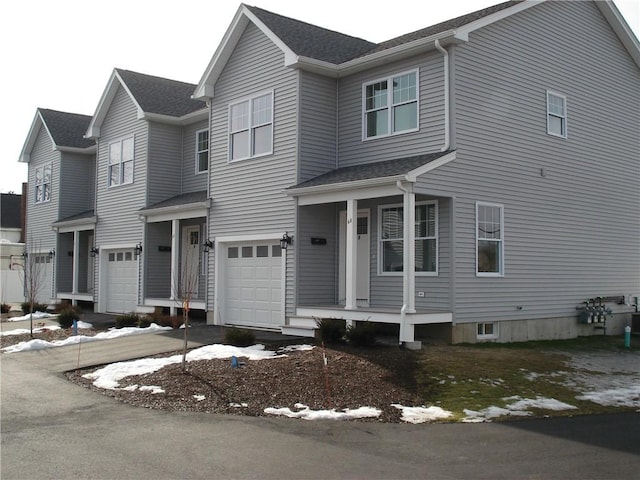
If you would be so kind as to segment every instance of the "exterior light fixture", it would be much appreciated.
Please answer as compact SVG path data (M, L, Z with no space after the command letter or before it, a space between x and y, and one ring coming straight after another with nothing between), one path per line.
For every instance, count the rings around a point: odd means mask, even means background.
M56 253L55 250L56 249L51 249L48 253L48 254L50 258L54 257Z
M142 253L143 249L142 244L139 242L135 247L135 256L137 257Z
M206 240L203 244L205 253L206 252L208 252L214 249L214 244L212 240Z
M99 248L95 246L91 248L90 253L91 257L94 257L98 255L99 253Z
M280 240L280 245L281 249L286 250L288 247L288 245L292 244L292 237L289 236L287 232L285 232Z

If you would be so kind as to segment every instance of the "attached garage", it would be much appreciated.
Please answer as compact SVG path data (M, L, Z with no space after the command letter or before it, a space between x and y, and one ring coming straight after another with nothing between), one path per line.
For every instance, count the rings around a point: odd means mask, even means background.
M121 250L110 250L107 255L106 270L106 311L112 313L127 313L135 310L137 303L137 260L132 249L123 249Z
M220 292L223 297L224 310L222 323L263 328L278 328L284 324L283 301L283 261L282 252L278 241L270 240L263 241L241 242L226 244L223 250L224 272L224 285Z

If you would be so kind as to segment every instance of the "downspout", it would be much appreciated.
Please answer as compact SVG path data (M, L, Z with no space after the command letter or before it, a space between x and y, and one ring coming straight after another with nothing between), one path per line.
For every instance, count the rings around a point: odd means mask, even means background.
M436 38L434 45L443 55L443 59L444 63L443 67L444 75L444 125L445 129L444 134L444 144L440 150L442 153L450 149L450 119L449 90L450 89L449 82L449 55L446 49L441 46L439 40Z

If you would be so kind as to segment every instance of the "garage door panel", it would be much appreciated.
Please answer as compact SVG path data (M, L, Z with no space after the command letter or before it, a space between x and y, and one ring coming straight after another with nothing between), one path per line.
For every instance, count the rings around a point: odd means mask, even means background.
M133 250L118 250L108 252L107 265L107 284L106 288L107 294L106 311L116 313L124 313L134 311L137 303L137 261L134 259Z
M270 327L277 327L283 323L282 293L281 282L282 258L278 245L273 245L269 242L261 242L236 243L227 247L225 276L226 284L224 293L226 317L224 321L230 323L241 323L249 326Z

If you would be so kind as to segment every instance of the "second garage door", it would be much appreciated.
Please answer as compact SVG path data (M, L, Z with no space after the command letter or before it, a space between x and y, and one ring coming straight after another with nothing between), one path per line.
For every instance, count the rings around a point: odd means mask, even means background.
M268 328L277 328L283 324L282 286L282 254L279 243L271 241L229 244L226 249L225 295L226 313L223 323Z
M113 313L126 313L134 311L137 303L137 262L135 258L133 250L126 249L122 250L109 251L107 265L107 296L106 311Z

